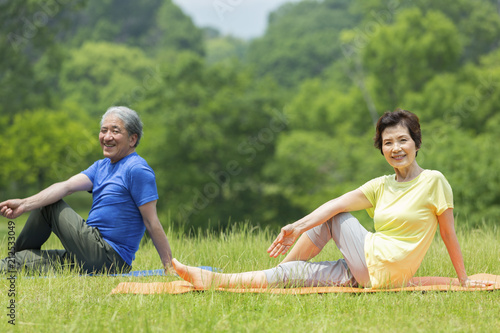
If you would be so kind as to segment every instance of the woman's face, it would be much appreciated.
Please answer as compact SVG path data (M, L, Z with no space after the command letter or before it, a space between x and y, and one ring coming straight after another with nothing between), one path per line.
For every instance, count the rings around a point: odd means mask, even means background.
M382 152L387 161L393 168L398 169L409 167L415 161L416 153L418 150L414 141L411 136L407 127L400 124L386 128L382 133Z

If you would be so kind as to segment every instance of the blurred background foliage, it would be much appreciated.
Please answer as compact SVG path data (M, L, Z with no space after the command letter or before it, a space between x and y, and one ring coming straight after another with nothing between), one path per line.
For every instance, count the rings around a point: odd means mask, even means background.
M99 118L110 105L126 105L138 111L145 125L145 136L137 150L155 170L160 196L159 213L170 216L179 228L222 228L244 219L260 225L280 225L299 218L322 203L352 189L377 176L394 172L373 145L374 122L383 112L400 107L413 111L422 118L423 144L418 160L423 167L443 171L454 189L456 212L460 221L474 226L498 222L500 214L500 53L500 4L495 0L392 1L372 0L341 0L305 1L285 4L270 15L266 34L250 41L222 35L212 27L199 28L170 0L96 0L52 1L24 0L0 2L0 126L1 134L0 201L15 196L26 196L83 170L102 155L98 142ZM78 196L81 209L90 208L90 197Z

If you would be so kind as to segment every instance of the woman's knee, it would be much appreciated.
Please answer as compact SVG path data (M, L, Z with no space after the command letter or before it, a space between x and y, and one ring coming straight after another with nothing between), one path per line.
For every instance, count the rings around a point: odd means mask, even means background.
M357 220L351 213L347 212L343 212L336 215L332 218L332 224L333 222L341 224L351 220L354 219L356 222Z

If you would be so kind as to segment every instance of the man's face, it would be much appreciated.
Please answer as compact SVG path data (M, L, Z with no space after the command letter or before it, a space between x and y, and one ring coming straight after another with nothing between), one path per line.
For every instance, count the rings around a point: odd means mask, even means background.
M113 114L109 114L104 120L100 129L99 140L105 157L110 158L111 162L115 163L131 153L135 151L135 144L137 139L137 135L130 136L126 130L123 121Z

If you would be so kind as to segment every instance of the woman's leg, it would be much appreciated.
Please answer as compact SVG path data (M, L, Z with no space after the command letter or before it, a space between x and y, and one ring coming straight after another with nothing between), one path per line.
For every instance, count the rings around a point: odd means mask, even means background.
M355 278L358 283L363 286L370 286L370 280L364 252L365 238L368 232L359 222L356 218L349 213L342 213L332 217L331 230L333 239L344 257L346 262Z
M293 247L288 253L284 259L280 264L283 264L289 262L301 260L299 261L305 261L309 260L313 258L321 252L321 248L317 247L311 240L307 233L300 236L296 243Z
M279 266L264 271L268 282L268 286L273 287L315 287L338 286L357 286L357 283L343 258L336 261L311 262L307 261L293 261L277 265Z
M359 222L356 218L349 213L340 213L335 216L326 222L314 228L307 231L306 234L310 240L317 248L319 253L329 240L333 239L341 252L350 270L359 284L363 286L369 286L370 282L364 252L364 241L365 237L368 232Z
M173 259L172 262L174 268L181 278L193 284L198 289L207 289L211 287L233 288L237 287L266 288L268 284L266 276L263 271L259 271L239 273L230 274L216 273L196 267L184 265L175 259Z
M192 283L196 288L205 289L212 287L218 287L233 288L238 286L243 287L264 288L269 285L273 286L281 283L286 284L290 283L304 286L325 285L353 285L358 284L367 287L370 283L364 255L364 239L368 231L361 226L358 220L348 213L341 213L319 226L315 227L300 237L294 247L281 263L275 268L269 270L230 274L215 273L195 267L183 265L174 258L173 263L174 268L181 278ZM317 255L332 237L336 243L345 259L331 262L311 263L305 261Z
M198 289L208 289L212 287L233 288L239 287L244 288L287 287L305 287L328 286L355 286L357 283L344 260L319 262L293 261L284 264L280 264L276 267L262 271L257 271L228 274L216 273L195 267L184 265L174 259L172 261L174 268L181 278L191 283Z

